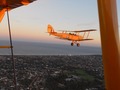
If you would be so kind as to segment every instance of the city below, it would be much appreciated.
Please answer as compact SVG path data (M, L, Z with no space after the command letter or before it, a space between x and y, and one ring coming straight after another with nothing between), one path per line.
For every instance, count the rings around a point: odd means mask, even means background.
M15 55L14 58L16 62L16 69L17 89L20 90L105 90L104 82L103 67L102 60L102 56L100 55L72 55L74 56L68 55L48 55L44 56L36 55ZM0 90L14 90L13 69L13 63L9 55L1 55L0 58Z

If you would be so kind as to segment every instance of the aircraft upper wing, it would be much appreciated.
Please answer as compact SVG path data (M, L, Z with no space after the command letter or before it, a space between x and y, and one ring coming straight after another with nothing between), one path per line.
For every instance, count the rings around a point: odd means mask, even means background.
M0 22L1 22L4 16L5 12L7 9L10 10L21 6L26 5L33 2L33 1L37 1L35 0L0 0Z
M96 29L91 29L87 30L78 30L74 31L64 30L60 30L58 31L69 32L76 32L74 33L83 32L87 32L92 31L96 31Z
M75 33L80 32L87 32L92 31L96 31L96 29L91 29L87 30L83 30L77 31L71 31L73 32L77 32Z

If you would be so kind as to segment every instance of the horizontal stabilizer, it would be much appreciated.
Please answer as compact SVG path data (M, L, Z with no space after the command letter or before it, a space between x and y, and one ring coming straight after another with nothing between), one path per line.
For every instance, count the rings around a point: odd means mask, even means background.
M11 46L0 46L0 48L14 48Z

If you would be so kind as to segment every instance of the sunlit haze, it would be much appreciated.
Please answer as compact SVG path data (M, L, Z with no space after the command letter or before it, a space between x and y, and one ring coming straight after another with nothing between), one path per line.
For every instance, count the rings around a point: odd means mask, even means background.
M95 39L93 41L89 41L81 42L83 45L90 46L101 46L100 40L100 36L99 23L98 17L97 0L38 0L26 6L24 6L14 9L10 11L10 19L12 32L12 36L13 40L20 41L42 42L49 43L64 44L68 44L71 42L64 40L60 40L53 37L55 36L49 36L49 34L45 32L47 32L47 25L50 24L51 24L56 31L59 30L73 30L92 29L97 29L97 31L95 32L91 32L90 37ZM6 14L3 20L0 24L0 40L9 40L8 37L8 31ZM118 10L118 18L119 24L120 22L120 0L117 0ZM119 25L119 30L120 28L120 24Z

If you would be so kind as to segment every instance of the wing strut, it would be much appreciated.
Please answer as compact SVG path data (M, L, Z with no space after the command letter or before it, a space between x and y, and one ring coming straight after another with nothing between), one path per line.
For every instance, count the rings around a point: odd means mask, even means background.
M11 58L13 62L13 67L14 79L14 86L15 90L17 90L16 79L16 75L15 66L15 62L13 50L12 37L11 33L10 22L9 17L8 6L7 9L7 16L8 26L9 32L10 44L11 48L10 46L11 50Z
M88 37L90 33L90 32L89 30L87 37L88 39Z
M86 33L87 32L84 32L83 37L84 39L84 37Z

